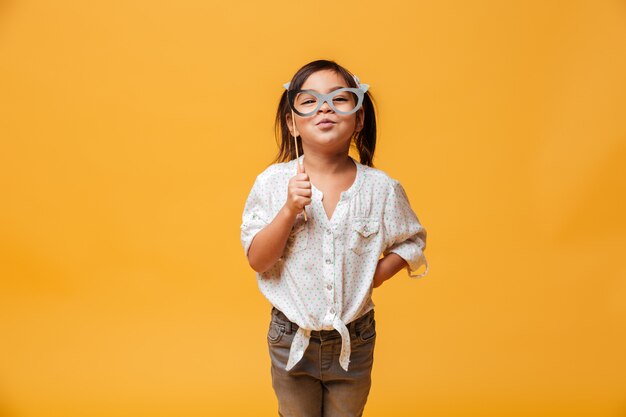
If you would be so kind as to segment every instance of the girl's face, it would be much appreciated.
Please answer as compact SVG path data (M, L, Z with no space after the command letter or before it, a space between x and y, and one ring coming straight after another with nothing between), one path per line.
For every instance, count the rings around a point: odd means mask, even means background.
M351 138L354 132L360 131L363 127L363 108L359 109L356 113L348 115L342 115L333 111L328 104L324 103L316 113L308 117L295 116L296 126L296 134L302 137L303 146L311 148L319 148L322 153L335 153L349 149ZM341 75L331 70L323 70L311 74L301 87L302 90L309 89L325 94L342 87L350 87ZM286 121L291 131L292 125L291 117L293 113L289 113Z

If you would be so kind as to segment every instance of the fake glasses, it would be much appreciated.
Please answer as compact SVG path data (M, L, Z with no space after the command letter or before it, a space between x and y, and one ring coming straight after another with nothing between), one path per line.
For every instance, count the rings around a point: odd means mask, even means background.
M362 106L364 95L368 87L366 84L361 84L360 88L355 88L343 87L326 94L322 94L313 90L292 90L288 91L288 97L290 106L295 113L302 117L308 117L313 115L321 108L324 103L328 103L329 107L338 114L347 115L355 113Z

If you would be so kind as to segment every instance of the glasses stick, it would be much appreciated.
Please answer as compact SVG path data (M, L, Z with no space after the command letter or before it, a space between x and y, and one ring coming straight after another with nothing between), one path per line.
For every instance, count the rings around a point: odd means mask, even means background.
M302 164L299 159L298 147L297 144L296 136L295 115L292 109L291 111L292 115L292 120L293 134L294 142L296 153L298 163L302 169ZM303 208L304 220L308 222L306 211L306 207Z

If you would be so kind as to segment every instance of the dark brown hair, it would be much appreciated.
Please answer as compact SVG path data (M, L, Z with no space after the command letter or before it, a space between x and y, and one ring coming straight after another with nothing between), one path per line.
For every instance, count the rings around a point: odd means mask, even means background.
M369 92L365 92L362 107L364 111L364 124L362 130L353 137L353 145L358 151L361 164L373 167L373 160L376 143L376 120L373 100ZM284 90L280 99L275 120L275 134L279 150L274 162L287 162L296 158L296 150L294 146L294 142L287 125L287 116L291 111L288 99L287 90ZM311 74L323 70L331 70L340 75L344 78L349 87L357 87L353 74L343 67L333 61L325 60L316 60L305 65L296 72L291 81L289 89L298 91ZM303 153L301 138L299 135L296 139L299 156Z

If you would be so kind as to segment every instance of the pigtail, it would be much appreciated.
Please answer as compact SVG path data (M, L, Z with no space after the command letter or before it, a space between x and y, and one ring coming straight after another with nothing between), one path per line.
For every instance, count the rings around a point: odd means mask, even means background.
M363 128L356 136L354 143L358 151L361 164L373 167L373 159L376 145L377 133L375 109L373 100L369 92L366 92L363 100L364 122Z
M284 90L282 94L279 102L274 125L275 135L279 151L273 162L286 162L296 158L296 150L294 146L294 142L287 124L287 116L290 112L290 109L287 90ZM298 149L298 153L301 155L303 151L300 135L296 139Z

